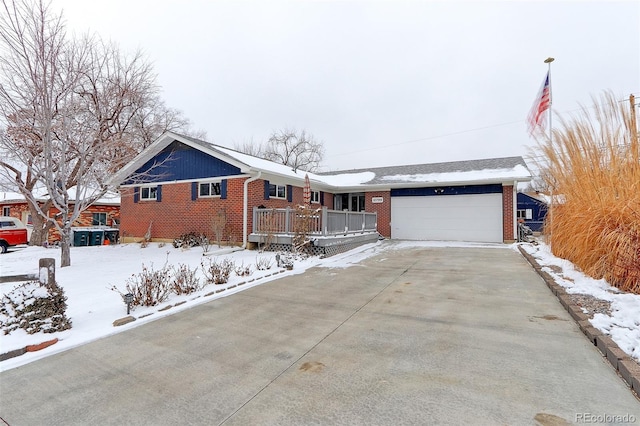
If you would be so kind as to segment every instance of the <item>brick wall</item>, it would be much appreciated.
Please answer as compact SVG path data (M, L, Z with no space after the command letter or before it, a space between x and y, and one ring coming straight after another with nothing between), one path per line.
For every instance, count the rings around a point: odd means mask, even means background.
M391 202L390 191L379 191L375 192L365 192L365 212L377 212L377 222L378 232L385 237L390 238L391 236ZM383 201L382 203L373 203L372 200L375 197L381 197Z
M154 200L133 202L133 188L123 188L121 192L121 220L120 235L127 241L140 241L147 231L149 225L153 220L151 235L154 240L171 240L183 234L191 232L200 233L213 237L213 218L217 212L224 210L227 221L227 226L222 239L234 243L242 243L244 183L247 178L227 179L227 198L223 200L219 197L191 199L191 183L162 184L162 198L160 202ZM303 187L293 187L292 202L282 199L271 198L264 200L264 180L259 179L248 183L248 234L252 231L252 215L253 207L279 208L294 207L303 203ZM325 193L324 200L326 206L333 207L333 194ZM311 205L320 207L320 203Z
M80 214L80 216L73 224L74 227L91 227L93 220L93 213L107 213L107 226L115 226L120 219L120 207L113 205L92 205ZM27 225L27 220L30 213L27 202L20 202L9 204L0 204L0 209L4 206L10 207L10 215L19 219ZM58 231L53 227L49 232L47 239L49 243L53 243L61 239ZM53 218L60 211L53 207L49 209L48 216Z
M26 224L29 212L28 206L26 202L14 202L10 203L3 203L5 204L0 203L0 213L2 213L5 207L9 207L9 216L17 218Z
M515 216L514 207L514 185L504 185L503 188L503 238L504 242L511 242L515 240L514 231Z

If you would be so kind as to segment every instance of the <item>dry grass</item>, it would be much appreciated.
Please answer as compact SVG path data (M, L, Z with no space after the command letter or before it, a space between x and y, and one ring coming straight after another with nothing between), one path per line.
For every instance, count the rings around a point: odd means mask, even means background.
M640 294L640 169L639 144L634 120L628 102L619 102L611 93L605 93L590 109L584 108L581 113L564 120L553 131L553 140L538 141L543 160L539 164L547 185L559 196L560 203L554 204L545 226L554 254L571 261L589 275L598 279L603 278L620 289Z

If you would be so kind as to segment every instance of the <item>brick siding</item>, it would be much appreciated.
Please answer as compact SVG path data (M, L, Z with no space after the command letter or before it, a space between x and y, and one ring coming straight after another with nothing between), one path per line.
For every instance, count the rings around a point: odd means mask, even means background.
M514 185L504 185L503 188L503 238L504 242L511 242L515 240L514 231L515 216L514 207Z
M246 177L227 179L227 199L216 197L191 199L191 183L162 184L162 198L160 202L153 200L141 200L134 204L133 188L121 188L121 208L122 216L120 235L127 241L140 241L144 236L151 222L151 236L153 240L170 241L188 232L202 233L210 237L215 237L212 224L215 213L223 210L226 215L227 225L221 240L235 244L242 243L244 184ZM271 198L264 200L264 180L260 179L248 183L248 219L247 234L252 232L252 212L254 207L277 208L294 207L303 203L303 187L293 187L292 202L282 199ZM330 208L333 206L333 194L325 193L324 197L325 205ZM313 207L322 205L313 203Z
M377 212L377 224L378 232L383 236L389 238L391 237L391 202L390 191L378 191L374 192L365 192L365 212ZM373 203L372 201L374 197L381 197L383 201L382 203Z
M74 227L92 227L93 213L107 213L107 226L116 226L120 219L120 207L116 205L92 205L80 214L80 216L73 224ZM27 202L13 202L11 203L0 203L0 209L6 207L10 207L10 216L20 219L23 223L27 224L27 219L30 213ZM60 240L60 235L56 229L52 228L49 232L47 239L50 244ZM53 217L60 212L57 208L51 207L48 213L48 217Z

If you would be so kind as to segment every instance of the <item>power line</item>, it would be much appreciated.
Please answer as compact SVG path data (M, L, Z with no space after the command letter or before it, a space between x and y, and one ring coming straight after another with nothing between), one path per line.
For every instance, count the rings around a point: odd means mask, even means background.
M330 157L332 157L355 154L370 151L402 145L411 143L442 138L471 132L509 125L523 122L521 120L487 126L470 129L434 136L422 138L391 144L375 147L349 152L339 154L335 154Z
M518 120L509 122L485 126L439 135L421 138L395 143L348 152L335 154L328 157L335 157L355 154L403 145L418 142L443 138L483 130L526 122L526 120ZM586 107L581 107L575 109L562 111L556 114L564 114L579 111L584 111ZM628 101L628 99L624 99L619 101L621 102ZM589 106L588 109L594 108L594 106Z

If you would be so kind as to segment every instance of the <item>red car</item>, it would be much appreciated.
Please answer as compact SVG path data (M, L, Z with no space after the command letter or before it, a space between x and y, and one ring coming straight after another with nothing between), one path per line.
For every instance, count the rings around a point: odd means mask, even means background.
M28 240L27 229L19 219L7 216L0 216L0 253L7 253L8 247L17 245L28 244Z

